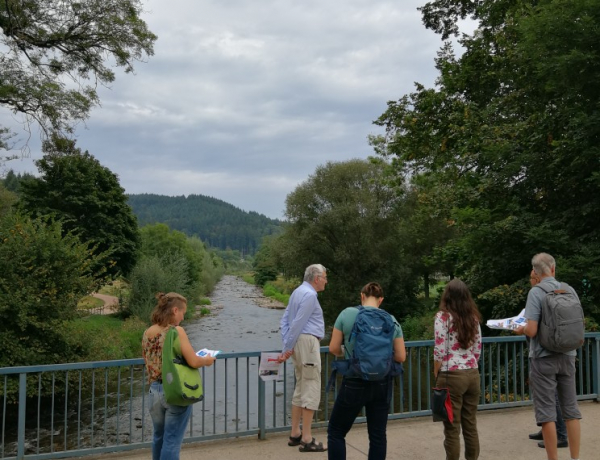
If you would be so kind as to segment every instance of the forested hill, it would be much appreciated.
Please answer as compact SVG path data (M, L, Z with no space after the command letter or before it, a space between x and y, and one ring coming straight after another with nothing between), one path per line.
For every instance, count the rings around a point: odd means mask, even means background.
M157 223L165 223L172 229L181 231L190 236L197 236L204 242L213 247L224 249L228 248L241 251L246 254L253 254L260 244L263 237L267 235L276 234L281 231L281 221L272 219L255 212L247 212L221 200L201 195L178 196L174 197L151 194L130 194L129 203L138 219L139 226Z

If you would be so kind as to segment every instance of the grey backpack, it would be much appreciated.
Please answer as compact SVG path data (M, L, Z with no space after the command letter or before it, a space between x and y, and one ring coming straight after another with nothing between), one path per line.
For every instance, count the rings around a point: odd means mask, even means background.
M534 286L543 290L546 294L542 303L541 314L537 335L540 345L547 350L559 353L564 353L575 350L583 345L585 328L583 309L578 298L566 283L561 283L560 289L548 289L539 285Z

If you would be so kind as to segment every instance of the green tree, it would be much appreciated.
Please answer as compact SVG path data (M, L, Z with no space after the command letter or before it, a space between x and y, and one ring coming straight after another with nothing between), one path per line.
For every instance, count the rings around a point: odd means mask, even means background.
M184 293L190 303L199 300L200 296L210 293L223 273L223 264L217 256L208 252L203 242L198 237L190 237L179 231L170 229L166 224L146 225L140 229L142 240L141 252L144 257L155 257L162 261L165 257L172 258L181 258L186 261L186 280Z
M276 253L273 249L274 239L273 237L269 238L265 237L255 257L253 265L254 273L254 281L259 286L264 286L266 282L276 280L279 272L278 267L278 263Z
M3 184L0 184L0 218L11 210L12 206L16 203L18 199L16 195L11 191L6 189Z
M144 256L150 257L155 256L159 258L169 254L183 257L186 261L187 267L187 278L190 283L199 282L203 260L206 255L206 251L201 241L199 245L191 243L191 238L179 231L171 229L165 224L144 225L140 230L142 239L141 252Z
M102 273L94 273L94 267L99 266L88 246L71 233L64 233L60 223L31 218L15 213L10 213L0 217L0 315L0 340L3 344L0 350L0 367L26 365L51 364L76 360L80 351L75 341L68 333L67 322L75 317L78 300L95 289L97 281L102 279Z
M134 315L150 325L151 314L157 302L155 296L157 292L178 292L187 298L190 284L187 276L188 266L186 259L180 255L166 253L161 256L143 256L133 270L130 277L131 288L126 310L128 314ZM193 299L188 298L188 303Z
M122 68L127 72L133 72L135 63L153 54L153 46L156 36L149 31L146 24L140 17L142 10L142 0L88 0L79 2L51 0L1 0L0 8L0 105L13 113L22 114L26 124L36 122L46 135L55 134L64 136L72 132L74 124L87 118L92 107L99 103L96 86L110 84L116 78L110 64ZM15 146L9 128L0 126L0 149L10 149Z
M136 263L140 241L136 218L127 203L127 199L116 175L107 168L102 166L92 155L75 147L75 141L55 138L44 143L45 156L36 162L41 175L37 178L21 182L21 207L31 215L51 216L62 221L65 232L74 232L85 242L93 245L95 254L110 253L110 261L107 261L109 274L114 277L119 273L127 275Z
M443 46L436 61L439 77L435 88L429 89L417 84L416 91L388 104L388 109L376 123L386 127L386 139L375 139L373 143L378 153L389 159L397 176L425 176L433 193L437 188L448 191L437 208L454 227L454 235L443 250L454 262L453 272L467 279L476 294L490 293L482 298L492 298L504 284L521 288L518 282L528 274L531 255L542 250L552 253L560 260L559 275L581 292L587 289L588 312L595 312L600 298L600 274L596 268L600 259L598 239L600 208L598 151L600 138L597 79L600 75L600 0L491 1L439 0L427 4L422 9L425 24L446 38L458 32L458 20L469 16L479 21L479 26L473 35L463 35L459 40L466 52L458 59L448 43Z
M399 237L399 222L402 218L402 200L393 188L379 180L384 171L384 165L361 160L352 160L341 163L329 163L316 169L315 173L288 195L286 202L286 214L289 224L274 245L286 274L290 276L302 277L305 267L313 263L322 263L328 270L328 285L322 295L324 312L331 319L335 318L341 309L359 302L359 292L363 285L370 281L379 281L385 290L386 308L401 316L413 307L417 283L417 277L404 256L404 242Z

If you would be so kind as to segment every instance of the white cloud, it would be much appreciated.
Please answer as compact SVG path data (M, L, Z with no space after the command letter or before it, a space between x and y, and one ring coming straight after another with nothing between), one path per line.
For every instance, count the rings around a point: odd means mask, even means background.
M366 136L381 130L371 123L386 110L386 103L414 90L415 80L431 87L435 78L434 57L442 41L423 26L418 8L423 0L257 0L177 0L169 1L147 0L143 17L158 36L153 57L137 66L135 75L119 73L111 88L99 88L102 106L95 109L85 127L77 131L79 147L86 149L117 174L127 192L178 195L197 193L213 196L247 210L253 210L274 217L282 217L286 195L309 176L319 164L371 155Z

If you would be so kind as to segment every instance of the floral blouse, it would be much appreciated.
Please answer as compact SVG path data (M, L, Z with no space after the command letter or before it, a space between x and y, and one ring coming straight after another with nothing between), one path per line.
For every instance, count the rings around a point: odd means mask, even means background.
M478 330L473 343L468 349L463 349L457 340L457 334L452 321L452 315L447 312L438 311L435 317L434 326L434 336L435 340L434 351L434 361L442 362L441 371L452 371L478 368L478 362L481 352L482 343L481 338L481 328L478 323Z
M148 375L148 383L151 384L153 382L162 378L162 356L163 346L166 334L169 329L169 325L160 331L159 333L152 337L147 336L147 331L143 334L142 345L142 351L145 362Z

